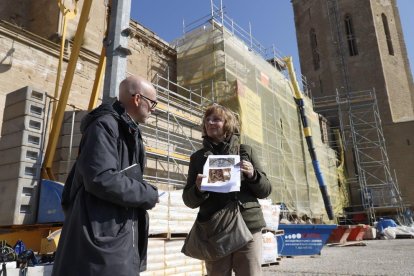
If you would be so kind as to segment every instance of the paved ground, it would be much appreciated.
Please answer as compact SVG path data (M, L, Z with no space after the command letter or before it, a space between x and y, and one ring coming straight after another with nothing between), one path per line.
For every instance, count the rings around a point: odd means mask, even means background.
M394 240L376 240L364 241L365 246L331 247L325 246L322 250L320 256L296 256L292 258L282 258L279 265L264 268L264 276L283 275L394 275L414 275L414 239L398 239Z

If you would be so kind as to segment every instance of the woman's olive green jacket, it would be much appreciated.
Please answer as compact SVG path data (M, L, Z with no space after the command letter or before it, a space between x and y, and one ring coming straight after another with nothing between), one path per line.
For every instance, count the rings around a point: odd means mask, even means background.
M191 156L188 174L187 183L183 192L183 200L187 207L194 208L200 207L198 215L198 219L202 221L208 219L216 212L221 209L231 200L237 199L240 203L242 216L248 228L253 234L265 227L265 223L258 199L263 199L270 195L272 190L270 183L251 147L247 145L242 144L238 147L238 137L233 136L230 142L217 145L213 145L206 138L203 143L204 147L196 152ZM207 156L211 154L219 155L226 154L236 154L240 153L240 159L250 161L255 169L255 174L252 180L242 177L240 192L225 193L205 192L200 192L195 184L197 175L203 173L203 167L207 159Z

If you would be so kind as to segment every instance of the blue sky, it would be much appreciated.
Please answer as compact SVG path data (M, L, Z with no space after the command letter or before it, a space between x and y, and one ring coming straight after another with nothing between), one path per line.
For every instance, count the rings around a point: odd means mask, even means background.
M227 16L233 18L235 22L246 30L249 30L249 23L250 21L253 36L265 47L272 47L273 44L283 55L288 55L293 56L296 71L300 73L295 29L293 15L293 10L290 0L222 0ZM132 0L132 4L131 17L145 26L154 32L165 41L169 42L181 36L183 32L183 21L188 24L210 13L210 0ZM412 72L414 72L414 17L412 14L414 11L414 0L397 0L404 32L406 45L410 62ZM221 1L215 0L215 4L219 6Z

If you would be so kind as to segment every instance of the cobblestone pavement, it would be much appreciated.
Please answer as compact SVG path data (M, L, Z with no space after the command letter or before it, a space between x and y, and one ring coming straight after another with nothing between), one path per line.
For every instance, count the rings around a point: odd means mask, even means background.
M363 241L367 246L360 246L332 247L326 246L321 250L321 255L315 256L296 256L292 258L282 258L279 265L270 266L263 269L263 276L284 275L394 275L414 275L414 239L397 239L395 240L375 240Z

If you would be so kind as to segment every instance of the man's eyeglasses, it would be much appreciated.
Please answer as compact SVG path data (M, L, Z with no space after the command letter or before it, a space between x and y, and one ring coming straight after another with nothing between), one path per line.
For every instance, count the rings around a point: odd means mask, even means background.
M158 102L157 104L157 101L155 101L151 99L150 99L147 97L141 94L133 94L132 96L138 95L143 98L149 101L150 103L150 108L153 109L157 106Z

